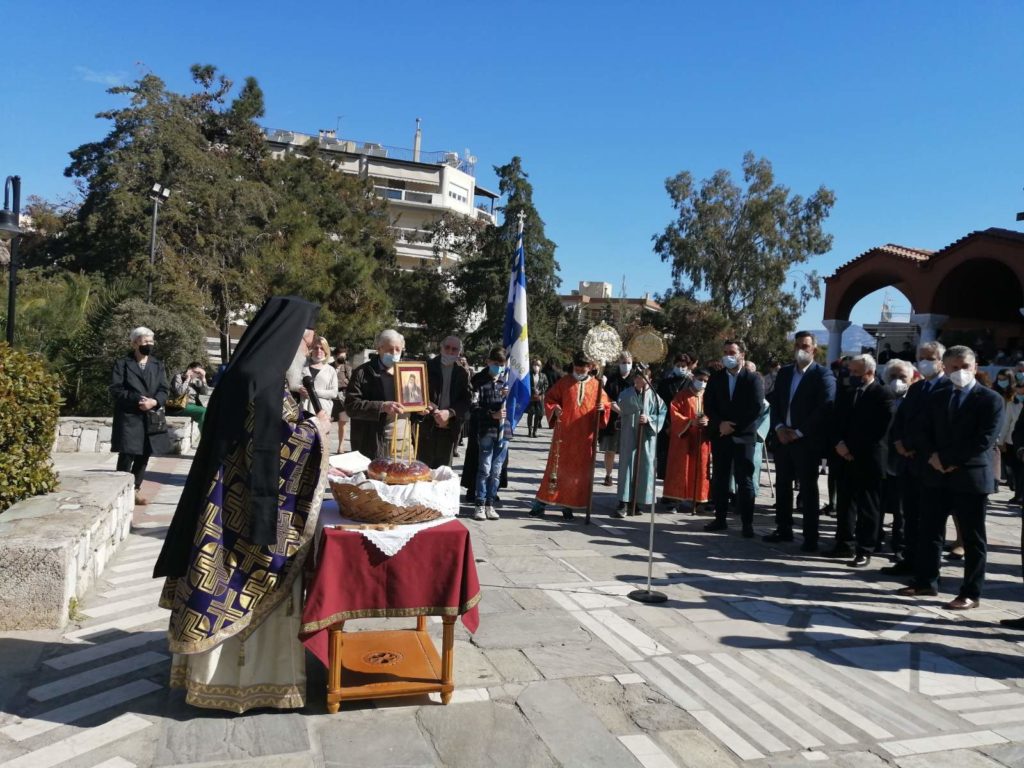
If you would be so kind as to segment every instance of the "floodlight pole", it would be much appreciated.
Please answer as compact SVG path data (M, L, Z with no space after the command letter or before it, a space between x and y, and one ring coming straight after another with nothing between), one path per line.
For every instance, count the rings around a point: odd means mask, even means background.
M7 344L14 347L17 273L18 257L18 244L20 237L20 198L21 180L19 175L6 177L4 193L4 213L13 213L13 227L8 227L6 231L10 231L12 235L9 250L10 257L9 268L9 285L6 336ZM12 193L12 206L8 209L8 192ZM5 217L5 224L9 224L6 219L10 217Z

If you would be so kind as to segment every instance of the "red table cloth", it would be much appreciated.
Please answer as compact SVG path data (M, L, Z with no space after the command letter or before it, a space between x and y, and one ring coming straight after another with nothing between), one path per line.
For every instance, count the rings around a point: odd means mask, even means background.
M299 639L326 667L329 663L328 630L331 625L350 619L374 617L447 616L460 615L465 626L472 633L478 628L480 590L469 532L458 520L421 531L394 556L386 556L357 531L332 528L323 529L318 559L307 594Z

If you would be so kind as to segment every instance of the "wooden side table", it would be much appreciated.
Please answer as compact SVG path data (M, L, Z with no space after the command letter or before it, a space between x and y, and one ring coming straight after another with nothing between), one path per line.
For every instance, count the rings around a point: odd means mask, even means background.
M327 712L338 713L342 701L363 699L390 698L436 692L440 692L442 704L449 704L454 690L453 668L455 616L443 616L442 648L440 657L427 629L426 615L419 615L414 629L353 632L344 632L345 620L328 627L329 654L327 700Z

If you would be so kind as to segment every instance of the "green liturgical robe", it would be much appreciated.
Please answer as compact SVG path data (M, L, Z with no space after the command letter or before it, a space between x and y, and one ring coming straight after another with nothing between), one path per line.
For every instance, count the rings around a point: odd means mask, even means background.
M636 478L636 497L641 506L651 504L655 496L655 478L653 468L656 457L656 437L667 416L668 407L648 386L639 392L634 386L623 390L618 399L620 414L618 486L618 500L629 503L633 500L634 482ZM638 434L640 446L639 474L635 479ZM640 424L640 415L647 415L647 424Z

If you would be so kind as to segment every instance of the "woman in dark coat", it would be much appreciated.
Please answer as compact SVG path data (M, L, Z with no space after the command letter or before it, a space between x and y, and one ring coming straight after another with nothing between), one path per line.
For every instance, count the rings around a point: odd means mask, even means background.
M377 355L356 369L350 378L345 394L345 409L350 418L350 442L352 451L358 451L372 460L388 458L391 438L397 416L404 412L403 406L397 401L393 372L394 365L399 362L405 346L404 337L392 328L380 333L376 340Z
M134 475L135 503L143 505L149 502L139 493L150 455L170 452L170 444L164 420L163 431L158 431L153 421L162 421L163 411L169 392L166 370L163 362L151 356L154 340L153 330L139 326L131 332L132 353L114 363L110 391L114 401L114 411L111 444L111 452L119 453L116 470L130 472Z

